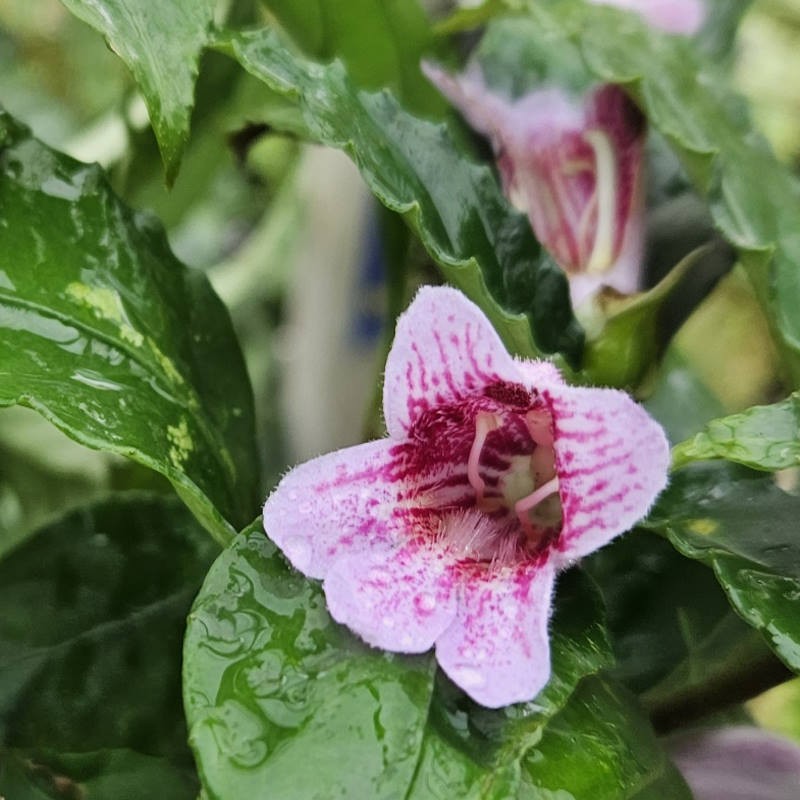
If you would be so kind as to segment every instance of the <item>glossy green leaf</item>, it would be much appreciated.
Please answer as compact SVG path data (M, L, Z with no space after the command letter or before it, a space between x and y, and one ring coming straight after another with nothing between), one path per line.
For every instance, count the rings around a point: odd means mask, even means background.
M307 800L323 789L327 797L395 798L398 786L408 785L412 777L432 691L434 670L432 656L402 657L369 648L329 619L320 587L288 568L257 522L233 542L212 568L190 615L184 650L184 696L191 741L208 797L220 800L274 798Z
M225 551L211 570L190 617L184 655L184 693L192 743L208 796L220 800L244 797L306 800L325 787L325 797L414 798L459 797L504 798L518 784L522 754L540 737L548 719L562 708L581 678L610 664L610 656L595 591L578 572L563 577L553 624L553 680L535 701L494 711L477 706L440 674L434 691L433 655L407 657L370 649L328 616L320 587L292 571L256 523Z
M598 596L588 580L579 571L573 571L560 578L555 614L551 624L552 674L550 682L533 701L497 710L485 709L469 701L445 679L440 679L430 710L419 763L406 800L449 800L454 797L487 800L503 800L517 795L522 774L521 761L530 747L545 735L551 719L564 707L581 679L612 664Z
M61 0L69 10L101 33L112 50L117 53L131 71L143 95L164 161L168 183L172 183L177 173L184 147L188 138L194 91L200 55L207 42L215 8L215 0L158 0Z
M791 668L800 671L800 618L797 613L797 602L800 597L800 540L797 535L797 523L800 518L800 497L782 492L772 479L724 465L697 465L677 472L646 523L649 527L667 534L675 546L686 556L700 560L712 566L734 609L748 622L762 632L778 656Z
M650 724L633 697L612 682L599 678L590 678L583 682L564 709L550 723L541 741L528 751L524 760L524 779L517 800L559 800L569 798L592 800L692 800L691 792L657 740Z
M386 2L382 0L354 0L344 3L333 0L261 0L306 53L321 60L340 59L346 64L353 82L363 88L391 88L408 108L424 113L439 113L446 107L442 97L422 75L419 62L432 45L432 32L423 9L417 0Z
M178 500L135 494L77 511L43 529L0 561L0 746L48 748L65 753L120 747L163 756L185 766L190 763L180 699L179 666L184 621L193 597L217 549Z
M150 217L129 210L111 191L98 167L82 165L42 145L7 114L0 114L0 377L0 406L19 404L33 408L82 445L127 456L165 475L202 523L222 542L257 506L260 489L254 431L252 393L228 314L203 275L186 270L171 254L163 230Z
M651 125L663 134L680 158L697 189L707 197L717 226L729 242L737 247L741 260L776 333L793 378L800 381L800 305L795 301L800 294L800 239L796 232L800 209L800 184L776 159L766 143L750 123L744 101L729 89L725 78L714 66L702 59L690 40L650 29L634 15L613 8L586 3L581 0L553 0L549 3L528 3L541 39L551 46L554 36L578 45L586 63L597 79L624 85L642 107Z
M703 431L673 448L673 467L677 468L696 461L723 459L761 470L779 470L800 465L800 393L795 393L785 400L774 405L753 407L742 413L715 420L709 423Z
M0 749L0 795L11 800L109 800L140 800L144 798L157 798L161 800L191 800L196 797L197 788L190 774L171 765L165 759L121 749L64 755L48 751L19 752Z
M531 356L538 351L564 353L575 362L582 345L582 333L572 315L566 281L560 269L542 254L525 217L513 210L503 196L498 181L487 167L477 165L446 126L423 120L405 111L389 92L373 93L359 90L339 61L324 66L297 56L272 29L231 35L216 44L275 92L296 103L302 114L307 138L348 151L377 198L389 208L404 215L442 270L444 276L484 308L508 346L516 353ZM282 121L267 119L277 126Z

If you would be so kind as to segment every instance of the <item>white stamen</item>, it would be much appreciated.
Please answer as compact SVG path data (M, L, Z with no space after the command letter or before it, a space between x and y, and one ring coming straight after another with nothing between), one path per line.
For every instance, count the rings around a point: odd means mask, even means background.
M559 484L558 477L556 476L539 487L529 495L517 501L514 506L515 512L520 523L528 536L533 537L535 534L528 512L548 497L559 491Z
M595 193L597 197L597 221L593 246L585 267L586 272L592 274L600 274L606 271L613 261L614 234L617 200L617 186L618 180L616 158L609 137L600 130L589 130L582 136L593 149L596 163L595 178Z
M495 414L481 411L476 416L475 421L476 431L469 455L467 467L467 476L470 484L476 492L476 504L480 504L484 500L485 482L479 473L479 464L482 451L489 433L499 428L499 422Z

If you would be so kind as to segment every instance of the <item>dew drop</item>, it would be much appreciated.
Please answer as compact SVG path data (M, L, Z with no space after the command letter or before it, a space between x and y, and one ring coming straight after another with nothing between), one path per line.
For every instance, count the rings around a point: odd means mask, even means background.
M479 688L485 685L486 681L485 676L477 669L468 665L462 665L455 668L451 671L451 677L458 685L467 690Z
M305 538L298 536L294 536L288 538L283 544L282 548L285 554L294 566L301 571L306 570L310 564L312 556L312 550L310 542Z
M382 623L385 628L391 629L395 627L395 620L388 616L382 617Z
M436 597L429 593L422 593L416 597L416 604L419 611L426 613L430 613L435 610L437 603Z

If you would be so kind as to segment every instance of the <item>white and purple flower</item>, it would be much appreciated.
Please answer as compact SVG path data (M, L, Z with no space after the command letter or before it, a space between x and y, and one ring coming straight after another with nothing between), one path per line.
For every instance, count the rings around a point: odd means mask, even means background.
M425 74L459 110L474 129L490 138L506 195L515 206L528 215L534 233L568 275L573 304L577 306L605 285L627 295L640 289L644 218L643 157L646 128L644 117L622 89L613 85L598 86L579 103L561 90L553 88L537 90L512 101L486 87L481 68L474 62L462 75L453 75L430 63L422 63Z
M264 528L297 570L323 583L330 614L376 648L416 654L435 646L437 660L449 677L482 705L494 707L532 699L550 678L548 625L555 574L632 526L648 509L665 484L670 452L662 429L632 400L620 391L567 386L549 362L516 360L507 352L485 315L461 294L449 288L423 288L400 321L386 367L383 408L389 437L313 459L288 473L264 505Z

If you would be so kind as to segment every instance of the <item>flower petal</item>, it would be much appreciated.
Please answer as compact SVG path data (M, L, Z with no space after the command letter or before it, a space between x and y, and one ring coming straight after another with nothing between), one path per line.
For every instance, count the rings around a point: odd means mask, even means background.
M407 311L399 318L394 343L387 359L383 397L385 421L390 436L396 439L404 438L413 424L423 412L433 407L449 404L480 391L482 387L499 380L520 382L519 372L496 332L482 311L457 290L441 287L426 287L421 289Z
M696 800L796 800L800 783L800 747L793 741L756 727L736 726L725 728L712 728L689 731L667 739L666 744L669 753L689 785Z
M344 449L319 457L296 467L287 474L266 501L263 511L264 527L270 537L297 570L312 578L324 578L337 557L346 552L363 552L392 540L393 511L398 495L398 485L393 482L392 441L382 440Z
M550 658L547 628L550 611L555 569L546 561L540 566L528 565L491 574L467 574L461 583L458 614L451 626L436 640L436 654L438 662L450 678L478 703L491 708L495 708L532 699L548 681L550 674Z
M499 145L497 138L500 131L507 127L512 114L512 103L487 87L481 69L477 63L471 64L464 73L457 75L451 74L432 62L423 61L421 65L422 71L441 93L447 97L475 130L489 137L494 145Z
M324 586L329 612L336 621L346 625L371 645L396 652L418 653L430 649L438 637L454 618L456 609L454 583L445 552L434 544L409 542L400 548L371 551L367 558L358 553L344 555L338 559L328 574Z
M666 483L670 455L668 442L660 425L626 394L616 390L552 386L544 394L550 404L554 422L556 467L563 513L563 527L553 555L559 566L564 566L605 544L644 516Z

